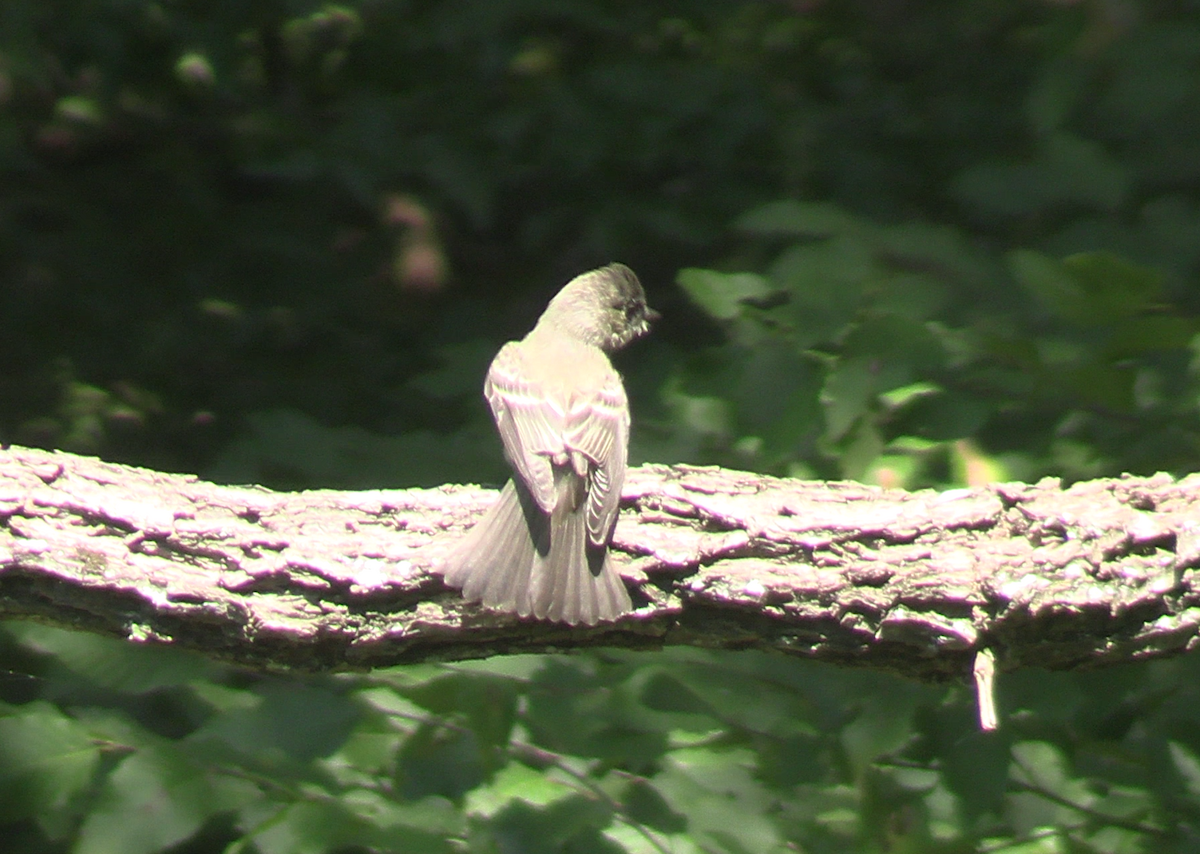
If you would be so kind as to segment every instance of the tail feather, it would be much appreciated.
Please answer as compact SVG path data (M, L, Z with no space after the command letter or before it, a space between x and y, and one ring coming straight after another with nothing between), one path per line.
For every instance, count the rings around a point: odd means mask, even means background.
M465 598L482 602L486 607L568 623L592 625L601 620L612 620L633 609L629 594L608 557L606 548L593 546L588 540L585 512L566 509L566 503L547 518L523 485L509 480L496 503L448 557L443 570L446 584L461 588Z
M532 603L528 600L529 578L535 555L535 545L514 484L511 480L502 491L497 501L468 533L446 560L444 567L444 578L447 584L461 588L465 598L483 602L490 607L515 612L525 617L532 613Z
M551 525L552 537L547 551L539 557L534 575L536 590L535 616L574 624L579 622L578 607L578 578L583 568L586 534L582 514L567 509L563 501L552 515Z
M612 619L603 615L608 614L618 615L631 610L632 604L627 590L619 574L609 565L608 557L606 553L603 570L600 575L590 579L595 587L594 598L597 604L597 618L604 619Z
M592 625L600 621L613 620L632 609L632 603L624 584L612 564L605 547L597 547L589 542L585 512L556 509L551 526L555 538L545 556L539 556L533 575L536 590L534 615L574 625L581 624Z

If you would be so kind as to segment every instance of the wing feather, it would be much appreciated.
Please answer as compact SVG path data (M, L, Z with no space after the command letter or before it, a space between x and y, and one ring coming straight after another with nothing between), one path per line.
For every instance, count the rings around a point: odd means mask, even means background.
M582 455L587 461L588 486L585 512L588 541L597 546L606 545L618 510L620 491L625 477L629 423L628 403L621 380L601 353L602 365L580 365L582 372L594 376L593 382L574 388L569 400L561 400L540 384L523 378L533 372L521 364L522 354L517 344L507 344L492 362L485 384L485 395L493 411L507 457L543 512L550 514L564 494L555 480L555 465L569 466Z
M586 455L593 463L586 510L589 541L595 545L606 544L617 513L621 488L625 476L629 419L627 399L619 376L610 367L602 386L586 396L577 398L568 415L565 440L568 447Z
M563 430L565 415L552 401L548 401L528 382L520 376L520 352L514 342L504 346L493 361L485 381L484 394L491 408L504 446L505 454L541 509L548 514L554 509L558 498L553 472L552 459L564 452Z

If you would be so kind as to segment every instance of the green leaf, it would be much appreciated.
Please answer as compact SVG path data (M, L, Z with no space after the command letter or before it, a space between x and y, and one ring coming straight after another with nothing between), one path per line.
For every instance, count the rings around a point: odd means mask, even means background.
M672 745L687 739L690 733L702 739L721 729L721 724L709 705L684 682L679 679L678 668L663 668L652 666L640 669L630 680L644 711L636 717L643 724L656 725L662 730L670 733Z
M849 329L843 340L841 353L844 358L858 357L874 359L879 367L879 382L883 391L911 383L914 374L945 369L950 357L943 342L933 331L928 323L902 315L872 313Z
M724 439L731 433L733 418L729 401L715 395L691 394L684 390L681 379L677 376L669 378L662 391L664 403L670 412L674 423L683 430L692 435L717 439Z
M857 355L840 359L827 374L820 398L824 408L826 428L825 437L830 442L840 441L861 418L872 410L877 397L881 393L910 382L912 372L906 364L873 355Z
M1158 315L1145 315L1119 320L1106 345L1105 352L1112 360L1140 356L1150 353L1174 350L1185 350L1199 330L1197 320L1192 318Z
M279 680L266 680L258 685L252 693L258 695L258 702L251 706L235 706L213 716L188 737L189 747L200 755L208 751L270 765L291 762L307 762L330 754L342 745L365 712L357 702L334 691L309 684Z
M1200 802L1200 760L1194 752L1184 745L1176 741L1171 741L1168 746L1169 753L1173 764L1189 795Z
M514 800L520 800L534 806L543 807L561 799L573 796L577 793L576 788L557 779L550 772L534 770L519 762L510 762L497 773L487 785L477 787L468 794L465 807L469 813L485 816L494 815Z
M879 401L890 410L898 410L918 400L942 393L943 388L935 383L924 381L919 381L879 394Z
M192 836L216 809L212 790L200 768L186 759L179 751L169 747L143 749L125 758L110 775L101 789L96 805L82 824L74 854L150 854L176 844Z
M86 729L48 703L37 701L18 708L0 719L0 820L13 821L50 814L66 809L70 800L90 785L101 755Z
M473 731L429 723L421 725L405 740L396 757L395 789L403 798L414 799L433 795L456 799L480 784L487 774L490 756L481 749L480 740Z
M1132 172L1126 164L1116 161L1099 143L1059 131L1047 136L1033 159L1022 161L982 161L966 168L952 183L952 194L985 215L1009 217L1024 216L1057 206L1088 206L1112 211L1124 202L1132 182Z
M895 428L912 440L936 443L975 436L988 422L993 415L992 406L985 397L954 390L944 392L915 400L901 412L895 420ZM889 442L889 448L910 452L916 450L928 450L928 444L923 449L916 446L905 447L896 443L905 437L898 437Z
M335 800L306 801L302 800L274 809L273 814L265 815L259 809L244 815L242 825L258 854L323 854L351 846L361 846L368 843L371 835L364 822ZM397 854L420 850L413 848L397 848Z
M898 272L880 279L866 295L872 310L881 314L906 317L915 320L928 321L946 313L950 289L939 277L925 273Z
M656 834L649 839L636 827L623 824L615 824L605 830L603 835L608 840L617 845L624 854L662 854L664 848L672 854L710 854L703 849L687 834Z
M997 269L992 258L971 243L962 229L953 226L916 220L907 220L879 227L870 232L870 243L878 259L890 266L898 283L887 283L887 288L903 287L901 298L895 300L893 309L913 316L928 317L935 316L948 297L949 287L976 289L994 280Z
M859 306L866 283L881 274L869 242L854 236L839 236L831 239L812 243L799 243L786 250L771 267L771 279L791 294L793 302L804 309L843 312Z
M902 690L897 690L894 694L863 697L863 708L856 717L841 729L840 740L855 775L859 779L875 761L885 754L890 754L898 750L912 739L914 732L913 715L918 704L925 698L919 689L906 687Z
M1010 778L1029 787L1031 791L1010 794L1007 799L1007 809L1018 832L1027 833L1035 829L1078 820L1080 813L1062 804L1063 801L1089 808L1094 800L1084 781L1072 776L1065 756L1059 747L1044 741L1025 741L1013 745Z
M772 294L772 288L765 277L754 273L725 273L695 268L685 268L678 273L677 281L696 305L718 320L732 320L741 313L744 301L762 299Z
M448 671L448 665L437 663L394 666L375 670L371 674L373 680L383 682L402 692L412 688L423 686L444 678Z
M486 746L502 746L508 742L512 728L516 720L518 696L517 684L515 680L480 672L472 673L459 673L448 670L439 678L403 691L407 696L424 708L439 715L448 716L455 714L463 718L475 736Z
M648 780L640 778L630 778L621 774L610 774L607 783L617 801L623 805L623 813L630 820L659 832L677 834L686 830L686 817L672 810L656 787Z
M629 682L629 672L636 668L631 665L601 667L589 658L578 657L569 660L549 659L545 669L538 674L527 695L528 709L522 719L536 744L561 753L604 759L614 763L624 763L632 770L642 769L653 764L665 749L667 737L662 718L647 714L639 702L640 684Z
M397 838L425 836L427 844L435 845L431 850L439 850L448 845L447 837L461 835L465 828L464 815L450 801L440 797L430 797L408 802L400 802L377 791L366 789L351 789L340 796L339 801L345 808L368 825L380 831L382 837L389 838L394 842Z
M662 675L683 686L703 703L713 717L713 726L719 724L751 732L781 737L815 732L809 718L813 712L801 694L789 688L776 685L751 673L742 672L736 667L727 667L716 661L705 664L685 664L668 668Z
M818 397L824 373L814 361L798 351L796 347L782 336L772 336L745 354L745 360L734 365L736 373L732 381L726 383L726 396L736 404L737 430L763 436L769 448L779 453L790 452L817 433L823 425Z
M958 728L945 721L937 731L943 741L938 752L946 783L959 799L966 817L971 821L987 813L1000 814L1008 782L1008 768L1010 757L1009 740L1002 732L984 732L965 729L975 724L973 720L964 720Z
M339 782L347 785L362 781L365 776L371 778L386 776L404 737L393 722L388 720L371 720L355 729L337 751L319 762L335 776Z
M1055 377L1061 384L1060 388L1075 399L1102 406L1117 412L1133 412L1136 408L1135 383L1138 377L1132 366L1120 364L1090 363L1059 370Z
M198 654L159 644L142 645L86 633L22 622L12 622L5 627L26 648L40 653L54 656L57 662L97 686L133 693L142 693L165 687L184 684L214 671L215 666Z
M1017 250L1009 255L1010 268L1019 282L1048 308L1064 319L1081 326L1101 325L1126 320L1132 315L1153 307L1161 295L1163 283L1161 274L1154 270L1135 265L1106 251L1074 254L1059 262L1041 253L1030 250Z
M1163 277L1158 271L1131 263L1108 251L1072 254L1063 260L1063 269L1077 281L1082 292L1091 304L1093 317L1099 322L1112 322L1153 306L1162 295Z
M387 686L376 686L357 691L354 696L372 708L384 714L412 720L414 726L423 718L428 716L428 711L404 696L399 692Z
M783 841L776 826L767 816L773 799L753 775L753 755L746 751L695 748L674 751L665 758L663 771L651 780L673 811L687 817L687 832L703 849L734 854L766 854L776 852Z
M480 837L491 837L487 844L472 835L473 850L528 852L532 854L554 854L561 851L589 851L604 852L610 850L610 846L603 843L601 834L612 825L613 814L607 803L590 795L577 794L570 797L557 800L544 807L535 807L522 800L511 801L508 806L493 817Z
M1010 837L986 838L981 841L981 850L1003 852L1003 854L1066 854L1073 850L1065 839L1066 833L1046 829L1036 834L1036 838L1028 840L1014 840Z
M839 441L867 411L879 388L878 377L879 367L876 360L863 357L843 359L828 374L820 397L825 409L826 435L830 441Z
M1031 250L1017 250L1009 254L1009 266L1018 282L1047 308L1066 320L1079 324L1088 323L1090 310L1080 284L1066 271L1061 263L1039 252Z
M847 434L849 441L843 443L839 460L840 473L843 478L851 480L863 480L871 465L883 451L884 444L879 427L874 418L864 418L857 421L852 431Z
M464 661L441 666L453 672L470 673L484 673L513 680L519 683L527 684L545 665L547 656L539 654L512 654L484 659Z
M781 803L782 815L789 838L798 838L802 841L814 837L820 842L811 849L832 854L836 852L861 850L856 844L863 831L872 829L865 821L862 791L856 786L836 785L801 785L794 788L794 796Z

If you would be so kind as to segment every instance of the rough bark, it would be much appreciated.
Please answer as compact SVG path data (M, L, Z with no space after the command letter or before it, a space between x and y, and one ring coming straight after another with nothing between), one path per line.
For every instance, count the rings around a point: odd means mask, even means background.
M135 641L172 643L252 666L333 669L603 645L644 648L675 644L767 649L932 679L967 677L978 652L986 650L1002 671L1025 665L1067 668L1178 653L1200 643L1200 477L1125 477L1060 487L1060 483L1006 484L942 493L889 491L855 484L801 482L717 469L651 466L630 472L614 542L615 559L641 608L618 623L576 628L509 617L464 602L428 568L495 497L492 491L454 486L428 490L278 493L259 488L231 487L66 454L13 448L0 451L0 614L123 636Z

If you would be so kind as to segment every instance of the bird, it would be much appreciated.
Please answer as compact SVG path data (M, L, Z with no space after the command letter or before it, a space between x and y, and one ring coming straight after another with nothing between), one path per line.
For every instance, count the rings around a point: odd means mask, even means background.
M626 471L630 421L628 401L621 378L608 356L646 333L659 314L647 306L643 287L630 267L615 262L575 277L557 293L526 338L504 344L491 363L483 388L513 473L497 500L443 561L444 582L490 609L576 626L614 620L633 609L630 596L608 553Z

